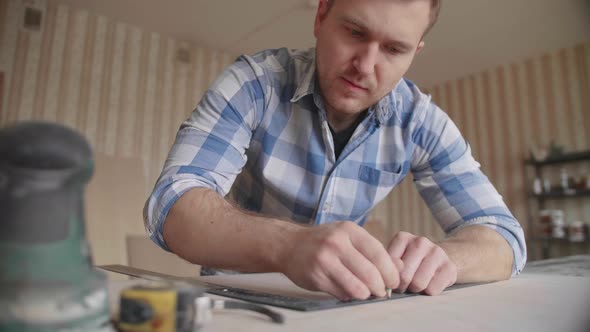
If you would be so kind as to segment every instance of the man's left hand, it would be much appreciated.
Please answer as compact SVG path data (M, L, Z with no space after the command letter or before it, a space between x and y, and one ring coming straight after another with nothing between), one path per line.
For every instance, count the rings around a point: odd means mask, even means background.
M404 268L400 273L400 284L398 290L402 293L407 290L416 293L422 292L428 295L438 295L446 288L454 284L457 279L457 266L442 248L425 237L421 237L405 232L399 232L392 240L388 247L388 252L392 258L398 258L402 260L404 264Z

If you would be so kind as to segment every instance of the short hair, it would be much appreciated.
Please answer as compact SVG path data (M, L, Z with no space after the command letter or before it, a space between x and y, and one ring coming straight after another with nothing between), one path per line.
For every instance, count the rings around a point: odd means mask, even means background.
M424 33L423 32L423 37L430 31L436 22L438 18L440 12L442 0L430 0L431 4L430 8L429 23ZM328 12L336 0L326 0L328 7Z

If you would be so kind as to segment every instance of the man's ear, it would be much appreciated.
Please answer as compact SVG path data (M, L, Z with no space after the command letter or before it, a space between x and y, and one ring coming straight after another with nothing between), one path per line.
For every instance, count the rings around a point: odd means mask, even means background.
M318 0L319 2L314 24L314 36L317 38L319 31L320 25L324 20L328 11L328 1L330 0Z
M418 45L416 50L415 55L419 54L423 48L425 44L424 41L420 41L419 45Z

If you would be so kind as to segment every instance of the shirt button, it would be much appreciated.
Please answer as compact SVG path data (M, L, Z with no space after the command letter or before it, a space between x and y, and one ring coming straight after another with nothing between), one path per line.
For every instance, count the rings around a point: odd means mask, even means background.
M322 208L323 211L328 211L330 209L330 205L329 203L325 203L323 206L323 210Z

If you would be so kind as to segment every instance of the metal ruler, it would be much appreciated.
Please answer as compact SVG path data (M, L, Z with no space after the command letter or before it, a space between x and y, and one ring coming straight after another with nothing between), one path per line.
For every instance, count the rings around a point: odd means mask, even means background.
M391 298L383 297L371 297L365 300L359 300L341 301L335 298L317 300L288 296L274 294L250 290L213 284L186 277L179 277L121 265L98 266L105 270L149 280L169 281L186 283L201 287L208 293L241 300L261 304L301 311L315 311L363 304L380 302L393 300L420 295L415 293L392 294ZM474 286L482 283L475 284L459 284L449 287L445 291Z

